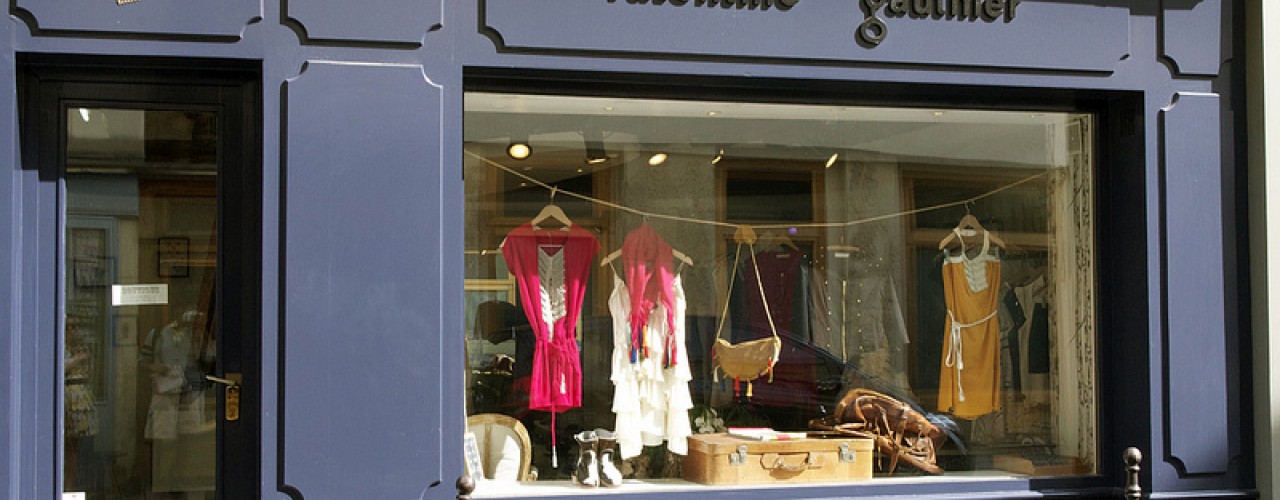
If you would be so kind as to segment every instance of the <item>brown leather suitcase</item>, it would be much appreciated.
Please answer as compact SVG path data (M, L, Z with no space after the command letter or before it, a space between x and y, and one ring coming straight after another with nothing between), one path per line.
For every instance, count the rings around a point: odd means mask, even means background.
M811 438L792 440L758 441L734 437L724 434L701 434L688 437L689 450L683 464L684 479L704 484L745 484L860 481L872 478L872 440L845 437L831 438Z

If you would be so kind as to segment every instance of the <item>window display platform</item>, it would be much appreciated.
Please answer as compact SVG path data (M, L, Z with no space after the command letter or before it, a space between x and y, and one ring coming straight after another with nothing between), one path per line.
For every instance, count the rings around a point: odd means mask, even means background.
M618 488L588 488L577 485L571 481L549 481L525 482L484 480L477 484L471 498L514 498L545 497L569 495L598 495L613 494L699 492L734 489L739 486L722 485L713 486L677 479L628 479ZM1026 481L1028 476L990 471L948 473L941 476L919 476L877 477L857 485L871 487L883 485L908 485L946 482L953 483L1003 481ZM849 482L832 482L828 483L806 483L802 486L790 483L742 485L753 490L764 490L778 488L791 489L802 487L820 488L834 486L849 488Z

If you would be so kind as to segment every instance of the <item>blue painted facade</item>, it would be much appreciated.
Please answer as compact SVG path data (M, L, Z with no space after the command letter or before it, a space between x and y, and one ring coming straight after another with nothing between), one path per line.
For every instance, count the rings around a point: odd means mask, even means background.
M56 288L59 183L33 169L19 133L19 54L75 54L85 63L104 56L202 58L249 61L261 67L261 395L260 496L268 498L452 498L462 469L463 336L463 285L462 98L467 79L479 73L534 92L543 80L568 81L578 86L704 82L793 96L895 87L888 95L916 103L998 102L1007 95L1015 108L1071 107L1077 101L1106 116L1099 156L1099 331L1101 476L1091 478L876 484L763 491L719 489L670 496L685 498L827 497L876 495L1035 498L1049 492L1083 496L1118 494L1123 478L1122 449L1133 445L1144 451L1143 487L1157 496L1248 495L1253 487L1249 386L1245 220L1239 48L1243 3L1232 0L1012 0L1016 13L952 20L940 8L965 2L918 1L926 10L899 16L870 1L799 0L710 5L704 0L372 0L228 0L220 2L146 0L120 5L108 0L11 0L0 34L0 157L9 169L0 178L0 217L10 228L0 233L0 324L11 333L0 345L0 496L13 499L58 498ZM859 42L858 28L874 15L885 25L880 45Z

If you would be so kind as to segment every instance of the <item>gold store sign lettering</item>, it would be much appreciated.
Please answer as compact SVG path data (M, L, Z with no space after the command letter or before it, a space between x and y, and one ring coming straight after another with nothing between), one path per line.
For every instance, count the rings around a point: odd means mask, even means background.
M888 29L881 17L943 20L992 23L1002 19L1006 22L1012 22L1016 16L1016 11L1022 0L858 0L864 19L858 27L856 37L859 42L870 47L878 46L887 37ZM642 4L703 7L720 7L724 9L738 9L763 10L774 8L785 11L795 6L800 0L623 0L629 4ZM610 3L618 3L618 0L606 0Z

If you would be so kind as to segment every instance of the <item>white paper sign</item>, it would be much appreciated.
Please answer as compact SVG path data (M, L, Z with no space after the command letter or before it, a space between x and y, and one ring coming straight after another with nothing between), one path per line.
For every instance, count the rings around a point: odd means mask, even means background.
M483 465L477 440L474 434L467 431L464 435L464 453L466 461L467 470L477 484L484 479Z
M112 306L157 305L168 304L168 284L140 284L138 285L111 285Z

